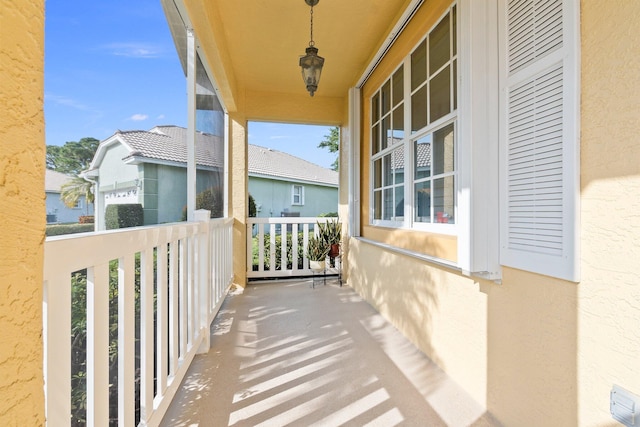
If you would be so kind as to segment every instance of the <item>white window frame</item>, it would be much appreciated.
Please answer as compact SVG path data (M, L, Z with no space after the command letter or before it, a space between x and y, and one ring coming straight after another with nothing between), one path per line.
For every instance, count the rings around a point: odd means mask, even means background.
M292 186L292 190L291 205L296 206L304 206L305 201L304 198L304 186L299 184L293 184ZM300 201L296 202L296 201L296 197L298 197ZM300 189L299 193L298 191L297 193L296 189Z
M404 71L403 91L404 113L404 135L400 142L390 145L369 157L369 196L370 225L391 228L398 228L418 230L440 234L453 235L458 234L458 184L459 164L458 159L459 151L457 120L460 101L452 99L452 111L444 116L439 118L412 134L411 129L411 55L415 50L447 15L451 13L456 6L458 21L460 15L458 3L454 1L406 56L401 64L396 67L369 98L370 112L372 112L374 97L379 94L382 88L387 82L391 82L394 75L402 66ZM454 123L454 175L454 224L448 224L432 222L426 223L415 221L414 208L414 196L413 145L415 140L446 126ZM404 148L404 209L403 216L399 217L392 216L392 220L375 219L375 201L374 194L375 162L400 147ZM455 54L450 57L447 63L451 65L456 61L457 67L455 75L459 76L460 62L460 37L457 36L458 44ZM372 119L370 114L370 129L369 148L373 148L374 136L372 131L375 124L382 121ZM414 92L418 90L430 80L428 75L426 81L420 85ZM453 109L453 101L457 101L457 108ZM458 83L457 93L459 98L460 88ZM457 32L461 26L456 22ZM391 112L395 105L391 104ZM384 185L380 188L392 187ZM396 204L394 198L394 214ZM453 67L450 72L453 73Z

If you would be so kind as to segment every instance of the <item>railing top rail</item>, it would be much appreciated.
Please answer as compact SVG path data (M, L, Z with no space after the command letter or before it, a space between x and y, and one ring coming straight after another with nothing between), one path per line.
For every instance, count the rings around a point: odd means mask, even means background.
M72 272L113 259L117 259L125 255L142 251L163 244L172 242L201 232L203 223L197 222L177 222L165 224L137 227L88 233L81 233L47 238L45 242L46 255L44 268L45 274L59 269L63 266L66 271ZM234 220L231 218L211 219L208 225L215 227L221 227L229 224ZM70 257L74 254L82 253L82 257Z
M333 217L271 217L267 218L263 217L252 217L247 219L247 224L298 224L322 222L326 222L332 220L336 220L339 218Z

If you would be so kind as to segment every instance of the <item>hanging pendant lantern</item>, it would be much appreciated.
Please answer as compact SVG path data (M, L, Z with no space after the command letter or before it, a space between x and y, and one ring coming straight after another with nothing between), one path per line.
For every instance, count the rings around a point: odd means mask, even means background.
M302 77L307 89L312 97L317 90L324 62L324 58L317 55L318 51L313 40L313 6L318 4L319 0L305 0L305 3L311 7L310 14L310 40L309 45L305 50L306 56L300 57L299 64L302 70Z

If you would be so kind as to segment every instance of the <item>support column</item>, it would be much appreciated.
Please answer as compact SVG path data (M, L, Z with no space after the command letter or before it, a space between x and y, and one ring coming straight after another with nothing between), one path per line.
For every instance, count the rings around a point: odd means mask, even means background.
M246 118L235 113L229 113L229 140L230 144L229 169L230 184L229 199L230 213L234 219L233 230L233 263L234 283L244 287L247 281L246 270L246 219L248 215L248 141L247 122Z

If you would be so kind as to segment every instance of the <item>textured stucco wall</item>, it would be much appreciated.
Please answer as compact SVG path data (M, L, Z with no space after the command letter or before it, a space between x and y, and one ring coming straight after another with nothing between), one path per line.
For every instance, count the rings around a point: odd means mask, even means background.
M582 49L581 169L582 217L582 282L579 286L579 309L578 362L579 368L580 424L594 426L612 422L608 406L610 386L617 384L640 396L640 243L640 145L638 134L640 123L640 2L633 0L617 0L613 1L583 0L581 13Z
M480 285L471 280L424 263L414 258L384 250L368 243L351 239L349 243L348 262L349 284L422 351L443 369L479 403L484 406L486 402L487 384L486 370L487 364L487 296L479 290ZM434 384L434 393L437 393L437 384Z
M233 231L233 261L234 283L244 287L247 281L246 272L247 257L246 252L247 245L246 240L247 230L246 220L248 213L248 123L245 117L239 114L229 114L230 163L229 172L230 181L229 198L230 215L234 218Z
M0 7L0 103L2 110L0 117L0 226L3 236L0 242L0 344L0 426L44 425L42 313L42 287L43 249L45 222L44 162L45 156L43 101L44 0L3 0Z

